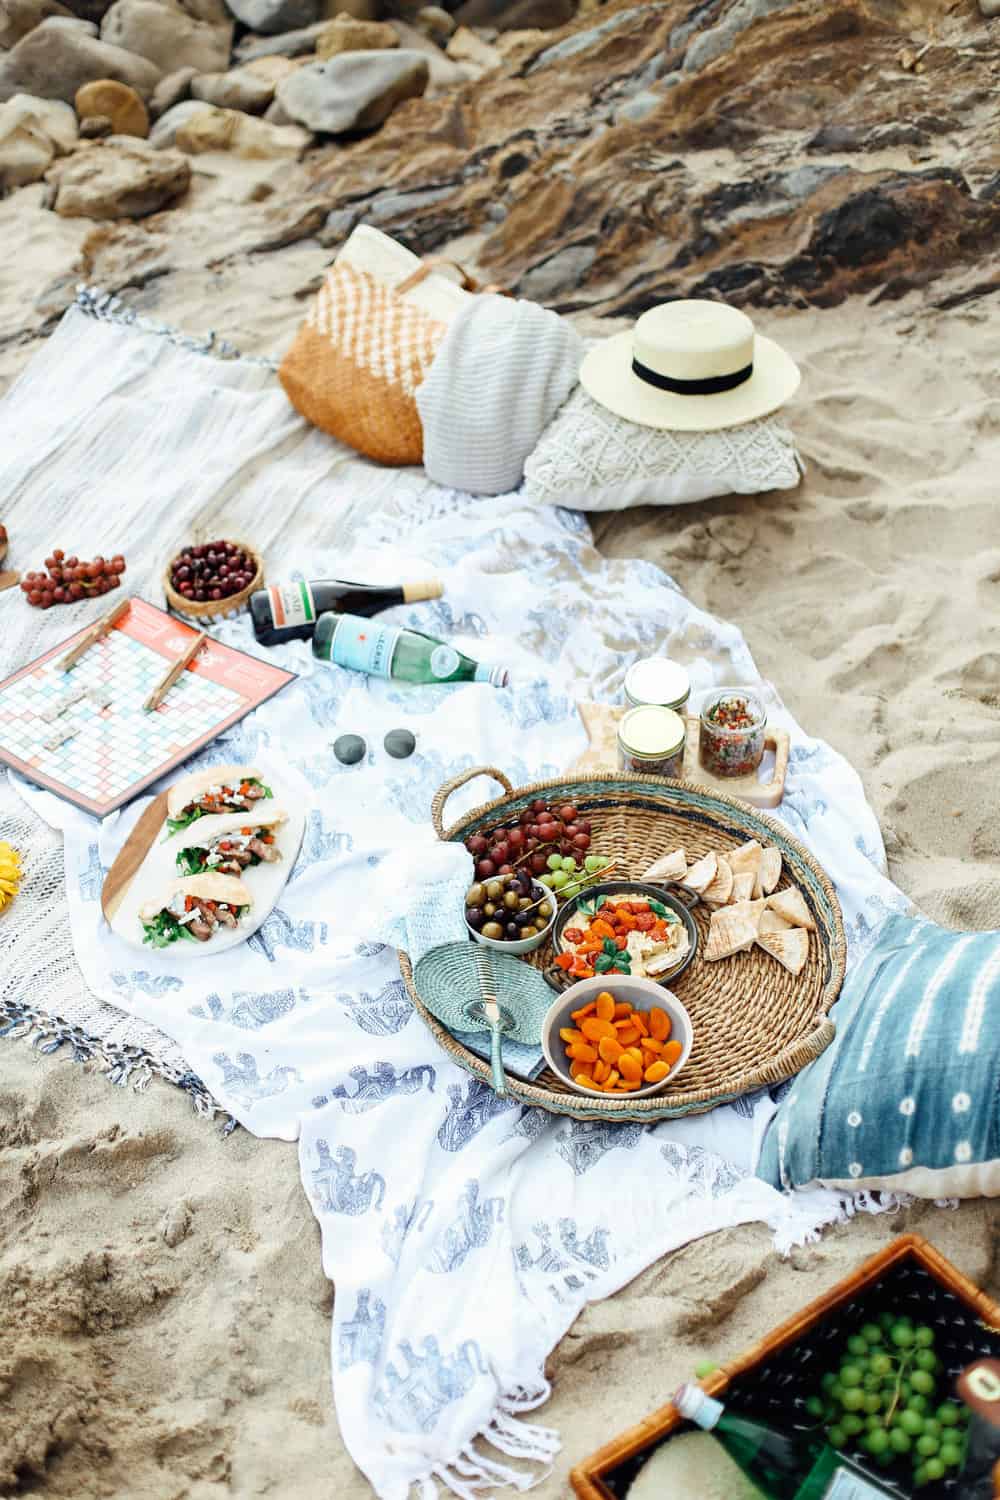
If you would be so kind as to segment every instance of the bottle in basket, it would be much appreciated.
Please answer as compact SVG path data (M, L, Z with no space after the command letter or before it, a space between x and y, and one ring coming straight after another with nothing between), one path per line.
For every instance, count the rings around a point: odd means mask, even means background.
M673 1405L684 1417L715 1436L735 1462L769 1500L882 1500L897 1493L883 1486L809 1431L784 1433L762 1423L734 1414L695 1385L685 1384L672 1398Z
M496 687L509 687L509 674L505 668L485 666L466 656L444 641L415 631L373 622L361 617L330 612L322 614L317 622L313 638L313 653L319 659L376 677L391 678L417 684L433 684L487 682Z

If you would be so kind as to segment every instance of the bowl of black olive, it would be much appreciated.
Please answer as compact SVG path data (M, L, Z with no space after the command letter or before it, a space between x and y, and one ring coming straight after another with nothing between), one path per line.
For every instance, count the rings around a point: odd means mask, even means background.
M533 879L527 871L519 871L474 883L465 895L465 919L472 937L478 942L516 956L532 952L546 942L556 917L556 899L553 893Z

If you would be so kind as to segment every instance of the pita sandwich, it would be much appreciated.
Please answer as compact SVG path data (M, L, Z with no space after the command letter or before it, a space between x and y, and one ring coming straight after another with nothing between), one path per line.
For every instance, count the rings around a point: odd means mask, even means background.
M687 862L686 853L681 847L665 855L658 860L645 871L641 878L647 881L683 881L687 871Z
M198 818L177 840L176 866L182 876L214 872L240 877L244 870L263 863L272 864L280 861L282 856L275 843L276 830L287 821L287 813L268 799L259 802L252 812Z
M763 894L769 894L774 891L780 878L782 869L782 858L779 850L773 847L767 847L762 850L759 873L760 883Z
M169 789L167 800L167 831L173 835L203 816L223 815L233 812L248 812L257 801L271 797L270 789L264 785L261 773L252 766L219 765L206 768L183 777Z
M816 926L800 890L794 885L783 890L774 892L767 899L767 907L776 912L792 926L815 931Z
M212 872L173 879L157 894L140 907L138 915L145 932L144 940L158 949L182 939L206 943L217 931L236 928L241 917L252 904L252 893L242 881L231 876Z
M758 932L756 940L759 946L776 959L793 975L798 977L807 962L809 942L808 933L804 929L790 927L783 931Z
M718 855L717 860L717 869L715 877L702 893L703 900L710 905L722 906L728 903L733 896L734 878L725 856Z
M682 883L699 894L703 893L716 877L718 865L718 859L716 854L711 851L688 869L683 879Z

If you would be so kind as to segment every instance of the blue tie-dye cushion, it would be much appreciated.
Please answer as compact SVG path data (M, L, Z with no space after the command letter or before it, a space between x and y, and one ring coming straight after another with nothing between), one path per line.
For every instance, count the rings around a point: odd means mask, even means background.
M757 1172L779 1189L813 1184L895 1189L929 1197L1000 1195L1000 932L951 932L924 920L897 915L886 922L872 951L848 978L831 1014L838 1032L831 1046L795 1079L768 1128Z

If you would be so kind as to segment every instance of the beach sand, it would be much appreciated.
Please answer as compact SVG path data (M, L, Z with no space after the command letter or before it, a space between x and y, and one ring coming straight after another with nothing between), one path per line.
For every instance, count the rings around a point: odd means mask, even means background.
M328 1387L331 1289L321 1271L318 1229L299 1185L294 1148L238 1132L227 1138L193 1113L184 1095L156 1081L144 1094L114 1088L93 1068L0 1041L0 1496L205 1500L219 1496L357 1500L371 1492L341 1443ZM754 314L802 363L805 383L789 414L809 471L797 492L595 518L595 537L607 556L643 556L664 566L695 602L742 627L759 665L809 732L826 738L856 766L884 828L892 875L931 917L952 926L1000 926L1000 851L995 792L1000 742L1000 546L993 523L1000 402L1000 309L986 298L945 313L915 293L896 303ZM995 1206L977 1201L952 1209L927 1204L834 1228L818 1244L779 1261L760 1225L717 1234L658 1262L619 1295L587 1309L549 1361L554 1396L538 1417L561 1430L564 1448L538 1500L566 1496L569 1466L661 1403L699 1359L731 1357L902 1230L920 1231L986 1290L1000 1295ZM130 301L194 332L213 326L252 352L283 347L302 313L289 290L313 277L329 256L309 241L236 273L203 269L212 195L186 253L157 296L139 291ZM0 390L31 353L31 340L0 348ZM89 227L68 220L49 249L52 270ZM33 189L23 190L17 220L0 204L0 222L32 235ZM0 302L10 314L19 281L15 252L0 273Z

